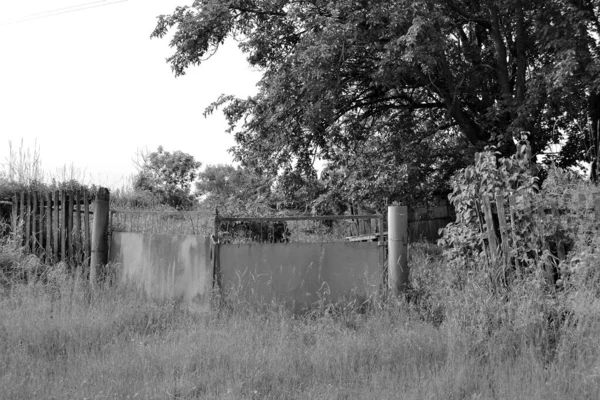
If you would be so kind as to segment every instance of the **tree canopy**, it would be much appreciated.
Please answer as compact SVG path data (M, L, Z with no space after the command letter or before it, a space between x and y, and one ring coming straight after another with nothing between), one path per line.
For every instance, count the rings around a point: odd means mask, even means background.
M159 146L157 151L142 155L139 165L139 172L135 177L133 186L137 190L146 191L157 197L160 203L165 204L178 209L182 209L193 205L194 201L191 195L191 186L198 175L198 170L201 166L201 163L196 161L192 155L179 151L169 152L164 150L163 146Z
M183 74L191 66L204 62L229 36L237 39L250 64L264 71L258 94L245 100L224 94L205 110L210 114L221 106L237 143L232 152L241 164L273 176L297 173L309 181L315 175L314 160L323 160L332 178L345 184L328 186L329 194L345 190L345 196L377 202L381 199L412 201L444 185L451 173L471 162L473 153L492 143L505 155L514 152L514 140L526 132L535 155L552 143L563 143L561 152L548 158L564 167L597 157L600 104L598 73L599 4L597 0L403 0L380 1L362 0L195 0L191 6L177 7L173 14L160 16L152 37L163 37L172 28L174 53L168 60L176 76Z

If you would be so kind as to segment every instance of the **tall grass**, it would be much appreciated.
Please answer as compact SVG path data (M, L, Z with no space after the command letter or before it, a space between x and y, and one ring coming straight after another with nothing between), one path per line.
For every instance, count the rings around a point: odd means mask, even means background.
M85 169L79 168L72 164L65 164L57 169L53 172L45 173L43 166L41 152L36 140L32 147L28 147L22 139L17 147L10 140L8 143L8 154L4 157L4 161L0 163L0 176L3 190L10 185L17 186L21 188L37 188L50 185L56 185L56 182L77 182L82 185L86 185L88 180L88 175Z
M170 302L154 302L131 288L105 286L92 293L83 281L59 266L49 266L44 279L2 285L0 301L0 397L8 399L56 398L225 399L399 399L596 399L600 397L600 324L591 317L584 323L563 325L553 358L545 357L532 336L510 334L521 328L513 326L500 327L484 342L471 340L450 318L436 324L402 300L375 301L368 307L322 307L304 315L294 315L276 304L259 310L241 302L205 315L191 313ZM438 259L433 248L421 244L412 251L413 275L426 277Z

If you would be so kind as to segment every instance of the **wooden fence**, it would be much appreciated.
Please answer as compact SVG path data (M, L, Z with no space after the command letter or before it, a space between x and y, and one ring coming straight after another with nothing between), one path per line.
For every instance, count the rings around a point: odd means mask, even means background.
M49 192L23 192L13 197L11 218L12 230L15 236L28 251L41 257L47 262L54 262L63 261L73 265L83 265L89 268L91 253L90 197L87 191L69 191L61 190Z
M545 273L556 275L559 264L566 260L569 247L568 236L578 233L581 227L575 221L573 210L577 209L584 214L583 221L600 221L600 193L587 194L583 193L576 194L566 193L560 196L549 196L543 197L539 194L508 195L501 190L492 195L484 195L475 205L480 231L484 236L485 250L489 263L498 268L498 278L502 275L501 271L506 271L518 264L519 251L527 253ZM547 279L552 280L551 275Z

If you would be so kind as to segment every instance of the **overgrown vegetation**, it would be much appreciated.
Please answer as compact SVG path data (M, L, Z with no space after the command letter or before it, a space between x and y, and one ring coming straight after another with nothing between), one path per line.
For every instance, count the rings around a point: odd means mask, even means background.
M372 298L368 304L342 303L335 305L317 304L309 314L294 315L275 304L256 307L229 297L221 311L203 315L188 312L176 303L156 303L128 287L102 286L92 293L83 281L66 273L60 266L48 266L48 279L2 286L0 294L0 378L3 397L13 399L40 398L133 398L166 399L224 398L235 399L325 398L482 399L596 399L600 394L599 378L600 324L591 315L597 314L597 303L582 302L578 305L589 314L577 324L563 325L551 358L542 350L536 325L512 323L498 326L485 340L474 340L449 312L442 323L432 324L421 308L397 300ZM411 263L415 285L434 286L442 264L435 246L421 244L411 247ZM454 307L468 308L481 299L464 296L443 305L445 312ZM524 297L523 309L533 303Z
M12 142L8 142L8 154L0 166L0 200L9 200L16 194L25 191L82 190L87 189L92 197L98 187L93 184L89 184L85 170L78 168L71 164L58 169L53 173L44 171L42 161L41 152L36 143L32 148L26 147L22 140L19 146L15 147Z
M411 289L405 299L383 294L367 299L350 298L333 304L318 300L310 310L294 315L280 303L254 304L235 290L224 295L209 314L195 314L176 301L156 302L131 287L115 285L108 267L105 282L92 291L78 266L48 265L23 250L13 236L5 236L0 243L0 387L5 398L257 398L338 398L537 399L600 398L600 255L600 222L595 216L593 200L598 188L575 173L552 166L541 185L531 160L528 142L523 140L512 157L499 157L493 146L476 155L474 165L459 171L452 180L454 190L450 197L457 211L457 221L446 228L440 244L412 243L410 247ZM510 242L510 268L498 275L498 265L491 264L476 202L486 195L494 194L500 189L509 194L527 195L542 208L553 205L558 213L542 224L536 223L524 212L515 223L517 238ZM203 188L220 201L248 195L253 183L237 169L223 167L207 170ZM134 197L115 196L126 207L170 207L149 194L148 202L130 203L144 193L140 190ZM560 241L568 251L564 260L556 257Z
M576 199L579 193L591 193L596 187L572 174L554 168L539 189L521 152L509 160L495 159L493 151L478 155L476 164L456 177L453 197L459 216L457 223L447 228L442 246L418 242L409 246L412 288L407 299L379 296L368 299L351 299L333 304L318 302L304 314L293 314L278 303L254 305L232 291L210 314L194 314L175 301L158 303L132 288L105 284L92 291L81 276L63 264L45 265L6 238L0 247L0 382L5 398L234 398L339 398L530 399L596 399L600 394L600 309L597 266L598 226L587 203L565 202L561 234L570 244L569 258L558 265L562 283L551 289L534 262L544 253L531 256L529 247L519 252L524 256L521 271L505 285L494 284L484 252L484 241L478 231L471 200L496 189L537 192L549 199L563 199L566 192Z

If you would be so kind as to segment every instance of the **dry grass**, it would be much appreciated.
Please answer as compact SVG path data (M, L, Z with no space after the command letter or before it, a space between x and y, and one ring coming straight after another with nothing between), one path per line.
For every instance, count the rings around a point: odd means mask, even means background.
M295 316L276 306L260 313L247 306L240 305L207 315L188 314L173 303L156 303L128 288L104 287L91 294L82 280L70 278L58 269L44 283L4 285L0 301L0 397L8 399L127 399L190 399L194 398L255 399L572 399L600 398L599 325L591 322L566 328L551 360L542 356L537 345L510 333L514 326L498 332L485 342L474 342L462 337L452 321L445 321L437 328L401 302L393 301L384 304L372 304L368 310L338 312L341 308L325 307L303 316Z

